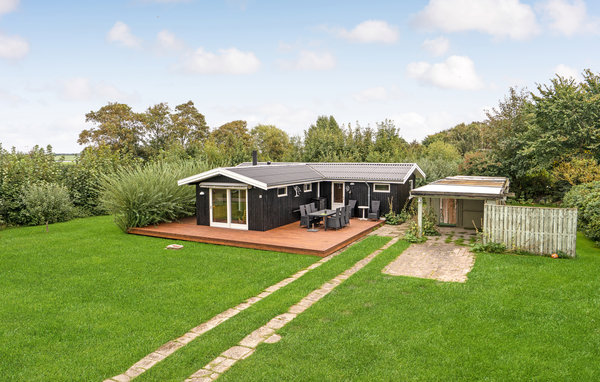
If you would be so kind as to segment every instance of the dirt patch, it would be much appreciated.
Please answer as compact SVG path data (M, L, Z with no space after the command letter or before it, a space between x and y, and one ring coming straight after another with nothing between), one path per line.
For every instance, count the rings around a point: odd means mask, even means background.
M468 274L472 268L475 260L474 254L469 251L467 247L457 245L438 241L429 240L422 244L413 244L382 270L383 273L396 276L408 276L422 278L432 279L449 282L466 282Z

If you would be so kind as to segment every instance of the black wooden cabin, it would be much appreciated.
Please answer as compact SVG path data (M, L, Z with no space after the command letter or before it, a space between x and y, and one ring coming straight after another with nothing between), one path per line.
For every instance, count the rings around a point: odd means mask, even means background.
M253 163L243 163L235 167L218 168L179 180L178 185L194 185L196 189L196 208L197 224L229 228L265 231L297 221L300 219L299 206L313 201L325 208L332 209L348 204L348 200L357 200L354 216L359 216L363 213L359 206L369 206L371 200L380 200L381 216L390 211L390 201L394 211L399 212L406 204L417 177L426 177L416 163Z

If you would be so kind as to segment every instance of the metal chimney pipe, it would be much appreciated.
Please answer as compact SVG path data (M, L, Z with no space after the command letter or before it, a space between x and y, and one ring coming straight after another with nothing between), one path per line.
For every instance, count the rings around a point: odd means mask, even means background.
M255 166L258 164L257 156L257 152L258 151L254 150L252 152L252 165Z

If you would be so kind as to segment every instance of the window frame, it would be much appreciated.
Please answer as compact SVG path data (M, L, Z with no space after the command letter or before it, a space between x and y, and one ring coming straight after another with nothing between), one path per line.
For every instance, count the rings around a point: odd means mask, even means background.
M288 187L286 186L284 187L278 187L277 190L277 196L280 197L284 197L288 196ZM285 194L280 194L280 190L283 190L281 189L285 190Z
M373 192L376 193L390 193L391 191L391 184L389 183L373 183ZM387 190L377 190L376 187L378 186L386 186L387 188Z
M312 183L305 183L303 186L303 192L306 193L312 193L313 190Z

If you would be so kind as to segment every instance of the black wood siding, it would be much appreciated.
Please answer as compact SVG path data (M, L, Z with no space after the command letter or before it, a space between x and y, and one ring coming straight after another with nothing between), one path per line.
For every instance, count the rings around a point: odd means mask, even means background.
M196 209L197 225L210 225L209 204L209 188L200 187L200 185L196 184ZM205 195L199 195L202 191Z
M264 216L264 203L265 195L266 191L255 187L248 190L248 230L265 231Z
M259 217L259 212L252 210L252 204L249 205L249 219L253 220L258 219L262 220L263 224L261 230L258 223L253 229L266 231L283 225L295 222L300 220L300 212L292 212L299 209L299 205L310 203L316 195L316 183L313 183L313 192L304 193L302 184L298 185L300 188L299 196L297 197L293 186L288 186L287 191L288 195L283 197L277 196L277 189L263 190L259 190L262 194L262 218Z

